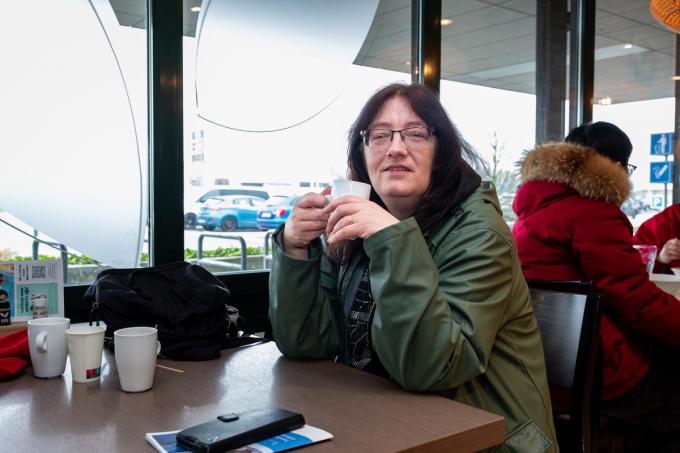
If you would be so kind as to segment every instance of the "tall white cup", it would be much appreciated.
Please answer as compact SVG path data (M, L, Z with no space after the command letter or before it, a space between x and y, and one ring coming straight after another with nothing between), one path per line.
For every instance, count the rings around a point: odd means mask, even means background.
M73 382L83 383L95 381L100 379L105 326L88 326L84 327L74 328L66 330L67 341Z
M654 245L634 245L633 247L639 251L640 255L643 263L646 267L647 272L651 275L653 271L656 260L657 251L657 247Z
M157 356L161 348L160 342L157 341L158 334L156 329L152 327L131 327L114 331L114 343L116 366L122 390L128 392L141 392L152 388Z
M63 374L65 369L67 356L67 342L65 332L70 326L70 322L69 318L50 317L46 318L33 319L28 321L29 348L34 375L39 378L44 378L57 377Z
M366 199L369 199L371 190L371 185L362 182L343 179L337 179L332 181L332 188L330 196L330 200L333 200L342 196L351 195Z

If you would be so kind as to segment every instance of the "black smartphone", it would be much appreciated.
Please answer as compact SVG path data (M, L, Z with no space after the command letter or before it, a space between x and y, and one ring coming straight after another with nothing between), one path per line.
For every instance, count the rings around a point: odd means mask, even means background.
M306 423L302 414L274 407L238 413L219 415L217 419L182 430L177 435L177 443L183 447L193 452L210 453L224 452L300 428Z

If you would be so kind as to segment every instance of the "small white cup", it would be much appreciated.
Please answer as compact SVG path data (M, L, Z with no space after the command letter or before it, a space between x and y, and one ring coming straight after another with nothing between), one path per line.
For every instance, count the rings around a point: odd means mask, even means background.
M371 185L362 182L343 179L337 179L332 181L332 190L330 196L331 201L342 196L351 195L366 199L369 199L371 191Z
M66 330L66 334L70 359L72 376L73 382L82 383L95 381L100 379L105 326L88 326L84 327L74 328Z
M122 390L126 392L142 392L152 388L156 361L162 345L157 340L157 329L150 327L130 327L114 331L114 343L116 366Z
M51 317L34 319L28 321L28 326L29 348L34 375L38 378L48 378L61 376L64 372L66 364L67 354L67 344L65 332L70 326L70 322L69 318Z

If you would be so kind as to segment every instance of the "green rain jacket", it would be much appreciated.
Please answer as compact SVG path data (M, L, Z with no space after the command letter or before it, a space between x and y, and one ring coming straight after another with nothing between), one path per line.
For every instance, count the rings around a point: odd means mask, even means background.
M345 362L345 306L350 307L367 257L370 261L370 285L375 304L371 329L373 347L390 376L407 391L434 391L455 400L505 417L506 441L491 451L534 453L557 450L541 339L511 233L502 218L494 186L484 183L461 203L461 208L425 238L412 217L377 232L362 243L365 254L357 253L344 266L337 266L323 254L320 238L310 245L309 260L294 259L284 254L281 247L281 229L275 234L270 282L270 315L277 346L284 355L293 358L333 359Z

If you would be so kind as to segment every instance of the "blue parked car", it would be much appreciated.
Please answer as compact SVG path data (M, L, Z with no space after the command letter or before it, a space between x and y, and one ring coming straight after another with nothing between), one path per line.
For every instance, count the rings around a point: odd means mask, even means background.
M267 206L259 211L257 214L257 227L264 230L269 229L275 229L286 221L290 214L295 203L299 200L300 196L282 197L275 196L267 200Z
M236 229L257 228L257 218L258 210L265 206L265 200L261 198L249 196L222 196L209 198L200 209L197 218L197 225L201 226L205 229L211 231L218 227L225 231L232 231Z

